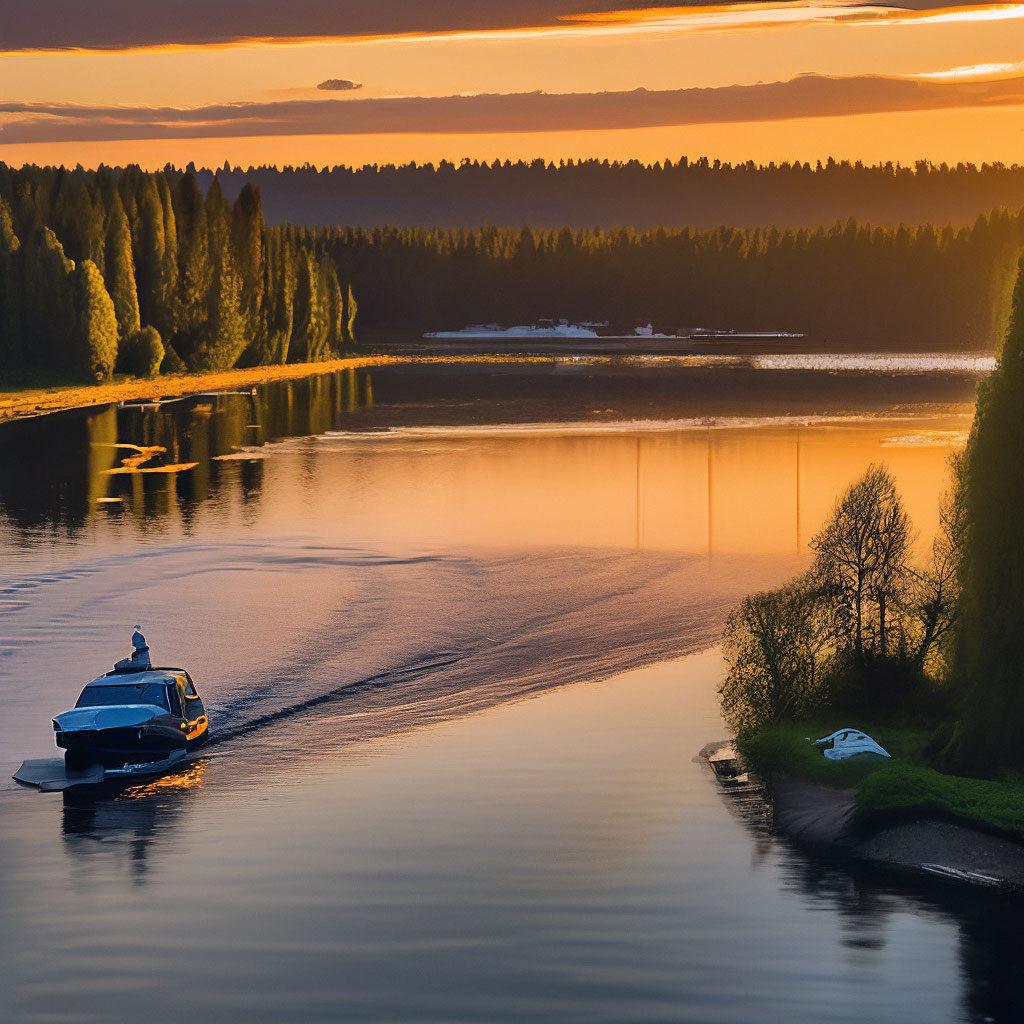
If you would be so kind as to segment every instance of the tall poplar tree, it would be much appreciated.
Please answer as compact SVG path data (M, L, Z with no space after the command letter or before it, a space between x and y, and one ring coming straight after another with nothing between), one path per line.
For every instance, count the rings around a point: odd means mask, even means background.
M1000 351L997 371L979 384L976 414L962 465L960 500L963 523L960 614L954 676L961 694L960 754L966 767L983 770L1002 765L1024 766L1024 748L1019 731L1024 720L1024 500L1024 264L1022 260L1013 296L1008 328Z

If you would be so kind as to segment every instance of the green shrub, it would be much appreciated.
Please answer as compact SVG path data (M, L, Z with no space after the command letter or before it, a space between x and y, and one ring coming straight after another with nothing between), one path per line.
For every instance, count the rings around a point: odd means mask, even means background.
M188 369L186 364L180 357L175 349L170 343L165 346L163 361L160 368L161 374L179 374L186 373Z
M131 335L125 342L120 353L119 366L123 372L139 377L153 377L159 374L165 355L165 350L158 331L151 326L147 326Z
M803 576L776 590L748 595L728 617L723 638L723 650L731 668L719 692L723 715L733 729L742 730L807 715L820 699L823 651L828 639L827 626L812 576Z

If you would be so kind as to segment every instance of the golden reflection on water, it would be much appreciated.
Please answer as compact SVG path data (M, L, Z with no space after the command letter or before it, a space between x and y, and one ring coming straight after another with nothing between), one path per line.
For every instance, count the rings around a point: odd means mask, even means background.
M828 515L839 494L874 461L890 467L924 545L937 530L939 498L949 485L948 459L956 447L948 422L935 428L950 433L943 443L892 445L902 427L889 423L691 430L596 436L487 436L475 439L440 434L428 440L326 438L314 445L287 446L266 456L262 521L276 529L315 521L364 539L388 540L393 547L431 543L451 546L522 547L559 545L666 550L700 554L788 554L802 552Z
M179 793L199 788L203 785L203 776L209 763L209 758L204 758L175 773L157 777L144 783L126 788L119 793L117 799L132 800L163 794Z
M801 420L750 416L743 424L723 420L672 425L591 422L394 429L360 434L341 430L351 414L364 415L375 402L371 376L350 371L316 376L269 392L233 393L118 411L112 405L89 417L85 516L102 532L130 527L156 536L221 526L295 532L401 550L407 546L488 547L583 546L707 554L791 554L804 552L840 494L873 461L892 469L924 546L937 529L939 497L948 486L948 456L963 444L970 422L969 410L937 414ZM497 405L483 412L500 418L504 411Z

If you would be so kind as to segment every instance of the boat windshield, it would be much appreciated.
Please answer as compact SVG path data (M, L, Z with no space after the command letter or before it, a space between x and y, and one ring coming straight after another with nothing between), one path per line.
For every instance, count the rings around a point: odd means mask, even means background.
M136 704L155 705L169 711L168 699L165 685L158 683L141 683L113 686L90 686L85 689L78 700L76 708Z

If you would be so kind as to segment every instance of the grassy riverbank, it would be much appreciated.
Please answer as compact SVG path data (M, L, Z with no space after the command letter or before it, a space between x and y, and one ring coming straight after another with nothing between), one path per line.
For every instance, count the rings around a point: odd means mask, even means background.
M985 831L1024 840L1024 778L980 779L945 774L927 766L925 754L929 736L925 731L868 723L857 724L893 755L891 760L866 754L842 761L830 761L809 741L829 734L837 728L833 723L806 722L766 727L740 735L736 744L748 766L763 778L796 778L835 788L856 789L856 818L859 825L868 830L906 821L932 819L954 822Z
M153 378L122 377L102 383L27 381L20 387L0 387L0 422L65 410L117 402L179 396L192 393L247 388L271 381L299 378L345 370L404 364L525 363L548 363L553 357L522 355L460 355L426 356L358 355L327 361L264 366L216 372L158 376Z

